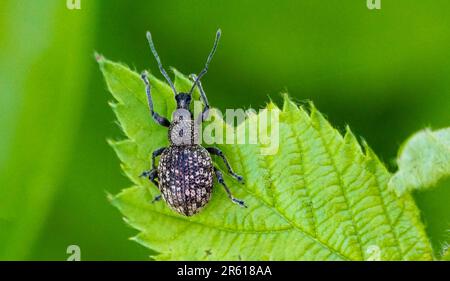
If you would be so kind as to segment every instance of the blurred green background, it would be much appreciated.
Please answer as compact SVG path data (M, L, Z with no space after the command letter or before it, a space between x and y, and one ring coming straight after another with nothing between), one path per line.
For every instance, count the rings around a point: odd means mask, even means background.
M119 138L121 134L107 102L111 99L93 56L95 50L113 60L123 62L138 70L146 69L157 70L145 38L145 31L150 29L165 66L174 66L186 74L200 70L210 49L217 28L221 26L223 33L221 44L203 83L212 105L219 108L262 107L270 97L278 103L281 99L279 92L288 91L296 101L312 99L320 110L340 129L349 124L357 135L363 136L388 166L391 171L395 170L395 158L398 147L413 132L427 126L437 128L450 125L450 2L446 0L420 1L399 0L393 1L382 0L382 10L367 10L366 0L237 1L233 0L213 1L157 1L81 0L81 10L66 9L66 0L1 0L0 9L0 260L65 260L67 245L80 245L82 260L147 260L147 250L128 240L136 232L124 224L120 215L106 200L106 191L115 193L129 184L121 172L117 158L106 142L107 138ZM450 220L450 180L432 190L415 195L433 244L437 248L449 238Z

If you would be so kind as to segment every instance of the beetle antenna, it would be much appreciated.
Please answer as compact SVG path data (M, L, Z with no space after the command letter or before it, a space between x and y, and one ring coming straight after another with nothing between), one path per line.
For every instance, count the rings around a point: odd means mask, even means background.
M189 94L190 96L197 85L200 79L207 73L210 62L216 51L221 35L221 29L219 28L216 33L216 36L213 47L211 51L208 56L205 66L201 72L199 73L194 82L191 89L190 90Z
M154 45L151 34L148 30L147 32L147 37L150 47L151 50L158 64L159 69L160 71L167 81L172 89L175 95L177 94L177 92L175 88L173 83L163 67L158 54L154 46Z

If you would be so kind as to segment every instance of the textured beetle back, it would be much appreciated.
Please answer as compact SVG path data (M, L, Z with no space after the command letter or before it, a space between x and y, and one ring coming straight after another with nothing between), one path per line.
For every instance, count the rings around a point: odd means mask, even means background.
M176 146L172 145L167 148L161 156L158 167L158 177L160 181L159 187L164 199L172 209L183 215L190 216L200 211L202 207L206 205L210 198L213 184L213 165L209 154L206 149L198 145Z
M193 120L187 119L185 120L174 120L169 127L168 133L168 137L171 145L179 145L183 146L188 145L199 145L199 139L198 126L196 126Z

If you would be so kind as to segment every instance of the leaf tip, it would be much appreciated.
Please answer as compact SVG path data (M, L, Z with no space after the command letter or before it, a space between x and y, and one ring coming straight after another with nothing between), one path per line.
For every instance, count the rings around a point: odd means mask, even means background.
M106 141L107 142L109 146L114 147L116 145L116 141L112 140L114 139L107 138Z
M376 154L372 149L368 143L364 138L361 138L361 144L366 156L369 158L378 160L378 158Z
M278 106L270 99L266 106L267 109L270 110L277 110L278 108Z
M175 77L178 77L185 78L185 75L181 73L178 69L172 66L170 66L170 70L174 73Z
M287 93L283 93L282 95L283 99L283 111L287 112L294 111L298 111L299 109L297 105L294 101L292 101Z
M316 109L314 102L312 100L308 100L307 105L308 105L311 112L313 111L317 111L317 107Z
M106 197L109 202L114 205L113 201L115 200L115 196L107 191L105 191Z
M318 110L317 109L312 101L308 101L307 103L310 114L311 121L313 125L319 126L320 124L327 123L326 119L325 118L322 113Z
M112 109L115 109L117 107L117 103L113 101L109 101L108 104Z
M174 84L176 89L181 92L189 92L189 91L192 86L193 82L185 75L179 71L175 68L174 67L170 67L171 70L174 74ZM198 91L198 89L194 89L197 90L195 91L194 92Z
M105 62L105 59L103 55L95 51L94 53L94 57L97 62L101 65Z
M345 125L344 143L350 147L354 150L360 152L358 153L362 153L362 148L360 143L358 139L351 129L349 125Z
M352 142L357 141L356 138L356 137L348 124L345 127L344 141L345 140L350 141Z
M314 120L324 119L325 118L317 109L313 101L309 100L308 100L306 104L307 106L307 110L309 111L311 119Z
M138 235L130 237L129 236L128 240L141 244L141 240L138 236Z

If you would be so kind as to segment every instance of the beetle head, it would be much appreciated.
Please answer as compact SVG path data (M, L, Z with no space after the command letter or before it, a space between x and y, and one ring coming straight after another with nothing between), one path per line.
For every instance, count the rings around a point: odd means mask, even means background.
M184 109L189 110L190 105L191 101L191 95L187 93L179 93L175 95L175 99L177 103L177 109Z

